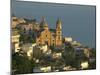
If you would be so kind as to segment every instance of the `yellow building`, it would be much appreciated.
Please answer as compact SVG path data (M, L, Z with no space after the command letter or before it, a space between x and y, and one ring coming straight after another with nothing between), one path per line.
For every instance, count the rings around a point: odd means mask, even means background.
M12 20L11 25L11 27L14 28L19 24L21 23L25 23L26 22L23 18L19 18L15 16L13 16L11 22Z
M38 35L36 37L36 43L42 45L42 44L46 44L50 46L53 46L51 45L56 46L61 46L62 44L62 24L60 19L57 20L56 25L56 29L49 29L48 25L44 18L43 18L40 24L40 28L42 28L38 31Z
M90 49L88 48L84 48L84 54L87 55L85 56L89 58L90 54Z
M19 39L20 35L18 34L17 30L12 30L12 34L11 38L12 48L13 52L18 52L20 48L19 45Z

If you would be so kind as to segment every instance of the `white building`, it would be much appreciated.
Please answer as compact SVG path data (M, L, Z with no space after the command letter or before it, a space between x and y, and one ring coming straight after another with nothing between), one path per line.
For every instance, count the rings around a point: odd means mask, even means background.
M88 48L84 48L84 54L87 55L85 56L89 58L90 56L90 49Z
M27 55L30 59L32 57L33 51L33 47L37 46L36 45L36 43L27 43L29 44L25 44L22 46L22 50L26 53L27 53Z
M86 69L90 66L89 65L88 61L83 61L85 62L81 62L81 67L82 69Z
M44 72L51 72L51 66L47 66L45 67L41 67L40 70Z
M42 53L46 53L48 50L48 46L47 45L43 45L41 47L40 45L40 49L44 52Z
M19 38L20 36L16 30L14 30L13 29L11 38L12 48L13 52L18 52L20 48L19 45Z
M44 72L51 72L51 66L47 66L43 67L44 66L41 67L33 68L33 72L39 72L37 73Z
M65 37L65 42L72 42L73 41L72 37Z
M52 54L52 57L55 58L61 58L62 57L62 53L61 52L57 53L56 52Z
M38 68L33 68L33 72L37 72L38 73L43 72L39 69L41 68L36 67Z
M76 41L73 41L71 44L74 46L82 46L82 44Z
M64 69L63 70L67 71L70 70L75 70L77 69L70 66L66 66L62 68Z

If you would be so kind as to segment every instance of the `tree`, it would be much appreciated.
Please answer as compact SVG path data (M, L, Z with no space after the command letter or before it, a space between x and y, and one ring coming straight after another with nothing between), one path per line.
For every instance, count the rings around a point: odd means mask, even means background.
M16 53L12 55L12 71L16 71L13 73L18 74L23 74L28 73L32 73L32 68L34 67L32 61L31 63L31 59L30 61L26 56L19 53Z
M91 55L90 53L90 59L91 59L93 60L89 62L89 68L92 69L96 69L96 49L94 48L93 47L90 51Z
M93 48L89 51L91 52L91 57L97 58L96 57L96 52L95 48Z
M70 45L72 44L70 44L66 46L65 49L65 50L62 54L62 56L65 61L66 65L69 65L74 66L75 60L75 55L74 48Z

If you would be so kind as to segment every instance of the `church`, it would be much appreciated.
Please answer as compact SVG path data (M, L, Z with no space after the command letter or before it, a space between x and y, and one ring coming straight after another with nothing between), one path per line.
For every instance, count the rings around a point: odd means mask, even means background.
M36 37L36 43L39 45L47 44L49 46L62 46L62 24L61 19L58 19L56 23L56 28L55 29L51 29L49 28L47 23L44 17L43 16L41 23L40 24L40 28L38 32L38 35Z

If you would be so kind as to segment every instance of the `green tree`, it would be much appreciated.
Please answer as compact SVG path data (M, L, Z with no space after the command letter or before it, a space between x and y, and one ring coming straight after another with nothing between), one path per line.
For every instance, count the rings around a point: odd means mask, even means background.
M92 69L96 69L96 49L94 48L93 47L90 51L91 55L90 53L90 59L91 59L93 60L89 62L89 68Z
M74 66L75 60L75 54L74 49L71 45L70 43L69 45L65 47L65 50L62 54L62 56L65 61L66 65L69 65Z
M31 63L33 62L26 57L26 56L19 53L16 53L12 55L12 71L16 71L13 73L18 74L31 73L32 73L32 68L34 67L33 64L35 63Z

